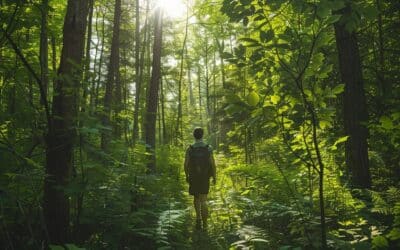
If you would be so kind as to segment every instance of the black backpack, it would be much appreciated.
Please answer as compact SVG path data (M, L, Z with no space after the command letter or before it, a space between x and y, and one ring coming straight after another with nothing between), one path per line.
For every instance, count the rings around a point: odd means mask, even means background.
M197 147L193 147L192 144L189 148L189 176L192 178L199 178L201 179L205 178L209 178L212 174L212 169L210 159L210 153L208 145L204 146Z

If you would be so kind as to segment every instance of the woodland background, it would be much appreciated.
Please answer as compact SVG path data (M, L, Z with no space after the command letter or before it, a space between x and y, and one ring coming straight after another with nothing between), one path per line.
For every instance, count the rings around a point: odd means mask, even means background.
M229 0L179 1L132 0L0 0L0 245L2 249L118 249L393 249L400 248L400 63L400 2L377 0L318 0L296 1ZM192 129L198 126L205 127L207 140L212 146L217 159L217 185L212 187L210 196L211 220L208 233L193 230L193 211L183 172L183 158L186 147L192 142Z

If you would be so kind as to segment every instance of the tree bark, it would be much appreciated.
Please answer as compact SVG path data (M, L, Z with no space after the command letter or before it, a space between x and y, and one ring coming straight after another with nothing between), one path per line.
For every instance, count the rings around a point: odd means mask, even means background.
M120 106L121 93L119 73L119 32L120 28L121 6L121 0L115 0L114 20L114 24L112 40L111 49L110 62L109 60L108 73L105 92L104 101L104 111L102 119L102 123L104 127L110 128L102 131L101 142L101 147L103 151L108 151L108 145L111 139L111 112L113 100L113 89L115 83L116 92L115 96L116 102L116 113L118 113Z
M378 12L378 16L377 23L378 27L379 53L379 70L377 70L378 74L378 82L380 83L380 87L382 92L383 99L390 96L391 90L392 90L391 81L385 81L385 66L384 41L383 26L381 0L376 0L376 5Z
M91 49L92 33L92 28L93 10L94 0L89 0L89 12L87 30L87 34L85 52L85 56L84 75L84 79L82 84L83 90L83 97L81 107L81 111L85 113L87 103L86 101L89 91L89 81L91 80L90 75L90 53Z
M149 85L148 92L148 96L146 104L145 127L145 138L148 151L151 153L150 158L148 165L148 169L154 173L156 169L156 157L155 152L156 144L155 146L156 138L156 115L157 111L159 87L161 75L161 60L162 38L162 11L159 7L155 13L155 27L154 38L153 55L152 68L151 79Z
M191 73L192 73L191 66L191 64L188 60L187 64L187 68L188 86L189 104L192 108L195 104L195 100L193 90L193 85Z
M188 31L189 11L189 3L187 3L187 9L185 25L185 30L183 42L182 46L182 50L180 56L180 68L178 84L178 111L176 129L176 140L178 144L179 144L182 139L182 83L183 79L184 61L185 52L187 37Z
M68 197L64 192L66 186L68 185L73 162L73 146L76 133L74 129L76 125L77 103L77 96L80 84L80 78L81 74L80 69L76 66L81 64L84 48L84 40L86 28L87 6L87 0L69 0L68 2L63 31L63 46L61 56L60 66L58 72L58 80L54 89L52 125L47 137L46 160L46 176L44 186L44 190L43 207L45 220L51 244L62 244L68 242L70 239L69 220L70 222L69 210L70 206Z
M350 171L353 186L360 188L371 188L371 180L368 157L368 146L367 142L368 132L366 125L368 118L361 64L356 33L347 31L344 23L339 22L334 25L335 29L336 42L339 56L339 63L341 78L345 85L344 96L344 125L345 133L350 137L346 143L346 164ZM351 11L349 6L341 10L343 15L348 15Z
M40 52L41 80L44 90L45 98L44 98L47 102L47 95L49 82L48 79L48 31L47 33L48 28L48 24L47 20L48 16L48 0L42 0L41 13L41 23L40 44Z
M101 47L100 52L99 63L97 71L97 80L95 89L93 107L93 111L97 109L98 104L99 100L99 91L102 77L102 73L101 73L103 65L104 56L105 36L105 13L103 13L102 18L102 26L101 30L102 34Z
M163 81L164 80L160 79L160 84L161 92L160 90L161 98L161 110L162 128L162 136L163 140L162 140L164 144L166 144L168 143L166 127L165 114L165 102Z
M203 125L202 110L202 103L201 86L201 68L200 64L196 65L198 66L197 77L198 75L198 90L199 106L199 110L200 122L201 126Z
M142 65L140 57L140 11L139 0L136 0L135 13L136 17L135 38L135 75L136 73L135 80L135 103L134 110L133 133L133 144L135 144L138 137L139 128L138 124L139 112L140 99L141 89L141 81L142 83L141 75L141 71ZM145 28L145 33L146 31L146 25ZM146 37L146 34L143 36Z

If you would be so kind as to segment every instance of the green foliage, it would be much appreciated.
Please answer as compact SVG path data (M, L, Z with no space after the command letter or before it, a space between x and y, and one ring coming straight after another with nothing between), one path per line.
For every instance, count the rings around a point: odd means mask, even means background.
M321 171L315 146L319 146L321 159L324 164L324 195L328 246L332 249L400 249L400 205L399 178L400 118L399 57L398 4L393 1L350 1L346 0L292 1L273 0L269 1L240 0L196 1L190 5L188 36L184 38L184 21L164 19L162 98L157 116L157 172L149 173L147 167L149 154L141 134L136 142L132 142L133 112L139 112L139 134L144 132L146 96L139 97L139 111L134 108L136 89L130 86L137 81L135 56L133 52L135 17L132 11L123 11L120 38L120 74L124 103L118 113L113 107L111 124L105 127L101 121L113 25L112 1L95 1L89 67L79 89L77 126L73 128L77 135L74 145L72 173L63 191L70 199L72 242L63 246L49 245L50 249L191 249L315 249L322 248L318 184ZM45 223L42 210L43 184L45 178L47 126L37 84L0 30L0 197L1 243L7 249L40 249L45 243ZM369 130L368 145L373 188L367 191L350 188L350 174L345 164L345 147L351 138L344 134L342 102L347 87L340 81L334 26L337 22L344 24L348 31L357 33L370 118L365 124ZM215 149L218 171L218 184L212 187L209 197L210 224L209 233L193 231L194 217L192 203L188 195L182 166L186 145L191 143L193 127L205 127L207 140ZM40 52L41 0L28 1L3 1L0 5L0 26L6 29L38 76L41 71L38 56ZM50 44L48 100L51 107L62 45L62 29L67 1L51 0L49 8L48 40ZM142 93L146 93L146 84L151 78L152 9L146 14L146 1L139 1L142 5L139 12L140 26L142 73ZM112 133L109 152L102 151L100 144L103 131ZM123 1L124 9L134 9L134 1ZM181 125L176 123L179 106L182 110ZM182 83L182 92L179 98L178 82ZM75 65L77 70L82 70L84 65ZM182 77L178 62L182 61Z

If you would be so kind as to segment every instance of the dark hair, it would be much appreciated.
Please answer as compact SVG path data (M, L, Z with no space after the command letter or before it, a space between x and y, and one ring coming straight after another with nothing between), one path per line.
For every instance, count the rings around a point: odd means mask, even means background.
M202 128L198 127L199 128L195 128L193 132L193 137L194 135L195 139L201 139L203 137L204 131Z

